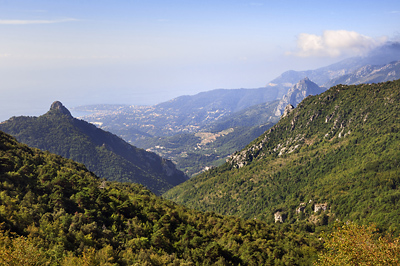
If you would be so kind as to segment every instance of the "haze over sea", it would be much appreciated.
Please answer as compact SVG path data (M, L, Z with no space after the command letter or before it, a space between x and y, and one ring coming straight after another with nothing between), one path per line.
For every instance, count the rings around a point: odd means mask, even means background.
M0 122L17 115L40 115L46 112L53 101L60 100L69 108L81 105L108 103L143 105L154 104L182 95L189 95L218 88L255 88L262 87L286 70L304 70L322 67L348 57L362 55L386 42L399 40L400 2L396 0L368 1L247 1L243 0L201 1L174 0L170 1L116 1L96 0L78 1L24 0L8 1L0 0L0 74L2 82L0 88Z

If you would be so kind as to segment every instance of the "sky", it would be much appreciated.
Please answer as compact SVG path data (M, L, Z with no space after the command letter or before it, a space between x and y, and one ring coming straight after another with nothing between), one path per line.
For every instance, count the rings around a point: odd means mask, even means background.
M0 121L19 115L37 116L45 113L53 101L59 100L68 108L84 105L105 103L143 105L155 104L183 95L190 95L219 88L233 89L263 87L286 70L307 70L325 66L351 56L361 55L386 42L400 40L400 0L307 1L277 0L272 1L220 0L207 1L173 0L0 0Z

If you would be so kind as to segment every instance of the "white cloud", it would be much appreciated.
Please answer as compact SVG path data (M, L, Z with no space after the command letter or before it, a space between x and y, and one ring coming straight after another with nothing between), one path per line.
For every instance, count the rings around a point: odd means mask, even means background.
M0 20L0 25L22 25L41 24L47 24L60 23L65 22L78 21L78 19L68 18L64 19L54 20Z
M325 30L321 36L312 34L302 33L297 37L297 51L286 53L288 54L303 57L337 57L345 55L361 55L382 44L388 40L385 36L378 39L370 38L372 37L365 36L353 31L339 30Z

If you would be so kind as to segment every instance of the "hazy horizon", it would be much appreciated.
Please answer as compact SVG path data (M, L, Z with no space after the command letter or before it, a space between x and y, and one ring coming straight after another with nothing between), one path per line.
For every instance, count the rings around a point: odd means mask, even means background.
M399 40L400 2L392 0L374 1L238 1L115 1L72 1L28 0L0 1L0 31L2 38L0 45L0 71L2 79L0 105L0 122L12 116L27 115L40 115L46 112L53 101L59 100L69 109L80 105L99 104L123 104L146 105L159 103L183 95L190 95L219 88L230 89L262 87L285 71L314 69L328 65L349 57L361 55L389 41Z

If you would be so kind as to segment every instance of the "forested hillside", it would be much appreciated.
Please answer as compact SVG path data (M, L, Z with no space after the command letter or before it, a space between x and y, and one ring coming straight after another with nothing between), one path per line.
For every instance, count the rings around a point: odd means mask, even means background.
M251 143L243 150L232 155L231 159L224 165L201 174L165 193L164 197L197 209L212 211L223 214L230 214L273 222L274 220L305 225L310 222L317 225L329 224L338 219L343 221L350 220L363 223L376 223L379 227L396 234L400 233L400 211L398 207L400 196L400 81L366 85L338 85L319 95L306 98L276 125Z
M129 183L108 182L103 179L99 179L82 165L56 155L31 148L18 142L12 137L0 131L0 265L205 265L310 265L323 245L314 235L287 225L270 225L258 220L246 220L235 217L226 217L211 213L204 213L188 209L158 197L140 185Z
M59 102L54 102L47 113L39 117L14 117L0 124L0 130L5 132L14 136L20 141L33 147L49 151L84 164L90 170L100 177L105 178L112 181L131 182L142 184L154 192L159 194L188 179L181 171L177 170L175 166L171 161L164 159L153 153L134 147L115 135L100 129L93 125L81 120L73 118L68 110Z

